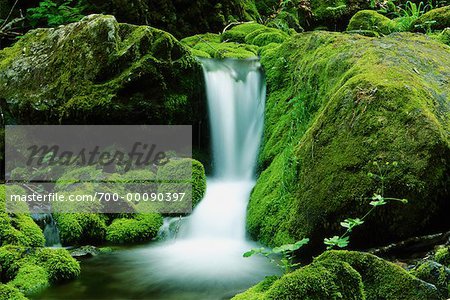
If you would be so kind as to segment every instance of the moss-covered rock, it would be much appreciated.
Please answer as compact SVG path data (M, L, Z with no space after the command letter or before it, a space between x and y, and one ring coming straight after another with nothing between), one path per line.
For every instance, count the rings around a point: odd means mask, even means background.
M283 276L279 279L275 277L270 277L243 293L236 295L233 299L239 300L256 299L300 299L304 300L309 299L313 300L320 299L377 300L381 299L390 300L406 299L411 300L438 300L439 296L435 287L416 278L400 267L373 255L361 252L337 251L329 251L316 258L311 264Z
M366 295L366 300L387 299L408 299L412 300L439 299L436 288L435 287L417 279L399 266L368 253L351 251L327 251L320 256L314 261L339 261L347 263L360 274Z
M260 47L266 46L273 43L275 44L280 43L288 38L289 34L279 29L269 27L253 22L249 22L232 27L221 34L205 34L189 37L182 40L183 43L190 47L193 54L200 57L213 58L237 58L242 59L251 58L257 56L259 51Z
M64 245L82 245L91 244L98 245L105 242L108 216L97 213L87 213L58 213L54 215L59 230L61 242Z
M262 281L257 284L246 291L237 295L231 299L235 300L261 300L265 298L265 294L275 281L279 279L279 277L274 275L275 276L268 276Z
M413 24L415 29L419 31L423 31L424 32L428 30L442 30L446 28L450 27L450 5L431 10L419 17Z
M165 164L158 169L157 176L158 180L162 182L168 182L165 184L163 183L159 185L159 192L182 192L185 183L184 191L186 192L186 199L192 199L192 206L195 207L202 199L206 191L206 177L203 165L199 161L192 159L184 158L182 159L174 159ZM177 191L173 191L174 188L182 190Z
M42 247L45 243L45 239L42 231L29 215L24 213L10 214L6 212L5 191L5 186L0 184L0 246L8 244L21 246L34 247ZM25 191L19 187L10 186L9 189L19 189L18 194L25 193Z
M171 35L165 32L151 27L120 24L112 16L90 15L78 22L52 29L37 29L29 32L13 46L0 51L0 98L7 100L2 105L2 112L18 123L80 123L109 124L113 123L128 124L132 123L165 124L194 124L196 119L203 118L203 105L200 65L190 53Z
M80 266L78 262L73 258L67 250L63 249L41 248L37 249L33 256L32 255L31 261L38 265L42 266L46 269L48 273L48 277L50 282L55 283L67 281L75 278L80 275Z
M448 247L443 247L438 249L435 254L434 256L434 260L439 263L450 268L450 246L446 246Z
M17 300L27 300L27 298L16 288L9 284L6 284L0 283L0 299Z
M20 268L16 276L9 284L13 286L23 293L27 295L31 295L36 294L40 292L49 286L48 273L46 269L40 266L31 264L26 264Z
M116 244L136 243L149 241L156 237L159 229L162 226L163 222L161 215L154 213L148 213L146 214L137 214L130 218L122 218L116 219L108 226L106 238L110 242Z
M8 245L0 247L0 263L2 267L1 274L1 278L2 282L8 282L8 285L18 289L22 293L26 295L33 295L45 288L51 283L56 283L70 280L80 275L80 267L78 262L72 258L67 250L63 249L37 248L30 248Z
M348 26L347 27L347 31L356 31L361 30L374 31L386 35L399 30L397 30L396 23L392 20L374 11L370 10L363 10L358 12L351 18Z
M240 44L232 42L222 42L220 34L213 34L210 33L206 34L202 34L189 37L185 38L181 42L190 47L193 55L200 57L209 58L235 58L244 59L254 57L257 55L257 47L252 45Z
M441 264L437 263L433 261L425 261L420 264L414 269L411 272L411 274L424 281L434 285L438 290L442 299L448 299L450 291L450 269Z
M297 35L278 46L264 48L261 52L261 59L266 71L268 91L264 137L259 159L260 176L252 193L248 208L247 228L253 237L269 245L282 245L307 237L311 238L310 249L323 247L323 239L343 231L340 222L349 217L362 217L370 208L368 197L379 191L380 182L368 176L369 172L377 173L374 161L382 163L397 161L398 167L386 166L385 196L409 199L409 203L392 202L372 214L361 227L353 231L350 241L353 246L365 247L449 227L449 220L445 213L449 208L448 197L450 144L448 139L450 86L446 82L450 69L450 52L447 46L420 35L408 33L397 33L381 38L373 38L338 33L312 32ZM367 231L371 237L367 239Z
M306 29L311 29L319 27L324 27L330 30L344 30L346 27L351 17L357 12L364 9L369 9L370 5L370 2L361 0L312 0L310 1L300 2L298 11L300 23L301 26Z
M243 21L258 20L259 14L254 0L229 0L209 1L205 0L181 1L156 1L134 0L129 1L119 0L106 1L94 0L89 0L89 2L94 5L94 10L115 15L120 22L155 26L171 33L178 37L183 37L195 34L207 32L216 32L220 31L229 23L237 21Z
M361 300L365 299L361 277L349 264L342 262L334 262L329 261L314 263L284 276L273 284L267 293L267 299L291 299L292 296L295 299L342 299L351 300L349 299Z

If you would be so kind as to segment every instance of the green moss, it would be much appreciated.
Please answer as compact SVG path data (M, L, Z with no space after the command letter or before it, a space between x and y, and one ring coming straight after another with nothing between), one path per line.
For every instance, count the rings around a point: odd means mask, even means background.
M185 188L186 195L185 197L192 200L192 206L195 207L200 202L204 195L206 190L206 177L204 167L199 161L192 159L176 159L170 161L159 168L157 174L158 181L166 181L167 183L160 184L158 192L174 192L172 189L179 185L181 190L176 192L181 192L183 183L187 184Z
M0 248L1 280L16 288L26 295L33 295L45 288L51 283L57 283L72 279L80 275L80 267L78 262L72 258L67 250L63 249L39 248L28 248L9 245Z
M257 30L263 29L267 29L267 27L261 24L259 24L255 22L250 22L252 23L241 24L233 27L224 32L221 36L222 41L239 43L243 44L246 43L246 39L247 35Z
M186 48L171 35L165 32L151 27L120 24L112 16L90 15L79 22L52 29L40 29L29 32L12 47L0 50L0 98L6 99L7 108L19 123L107 123L130 123L137 119L142 123L163 124L193 124L205 107L201 97L202 87L191 83L200 81L201 69L199 64ZM144 82L152 82L151 87L142 83ZM180 105L174 106L174 101Z
M374 11L368 10L363 10L356 13L351 19L347 28L347 31L354 31L363 30L372 31L383 34L389 34L393 32L398 31L395 22L384 16Z
M441 298L446 299L448 298L450 291L450 270L444 266L435 262L429 261L425 261L417 267L411 271L411 274L420 279L426 282L434 285L438 290L440 294Z
M226 58L238 58L243 59L257 56L259 48L274 43L282 43L289 35L283 31L278 29L268 27L254 22L250 22L235 26L227 30L221 35L211 33L189 37L182 40L182 42L191 48L199 57Z
M335 235L342 230L340 224L345 218L363 216L371 207L366 199L379 189L379 183L367 176L367 172L374 172L372 160L400 162L396 168L390 168L385 183L385 195L391 197L408 198L409 204L389 203L388 208L377 210L360 229L352 232L351 245L364 247L425 233L436 227L448 228L448 218L442 213L449 208L443 199L448 198L448 182L449 162L441 157L450 157L450 143L445 133L450 127L448 106L450 87L441 83L450 69L450 56L446 46L421 35L397 33L381 38L373 38L337 33L312 32L297 35L276 47L266 47L261 50L261 60L266 72L268 92L263 143L259 158L260 175L251 196L248 208L247 227L254 238L272 246L293 242L305 237L311 238L310 249L318 250L322 245L323 238ZM370 240L366 239L366 232L372 232Z
M328 251L318 257L315 261L339 261L347 263L361 275L362 281L366 295L367 300L388 299L408 299L413 300L438 299L437 290L414 277L399 266L367 253L351 251Z
M13 279L17 274L21 265L21 261L24 256L25 252L25 248L11 245L10 245L0 247L0 254L1 276L1 282L7 282Z
M53 283L62 282L73 279L79 276L80 272L80 265L75 259L71 257L69 252L64 249L41 248L37 249L32 258L32 259L37 265L42 266L47 270L48 274L49 281Z
M8 244L33 247L42 247L46 243L42 231L29 215L24 213L10 214L6 213L5 192L5 185L0 185L0 207L0 246ZM7 186L11 193L25 194L25 192L22 188L13 186ZM28 211L28 209L21 207L19 211ZM16 192L12 191L16 188ZM18 204L24 204L23 202Z
M107 235L106 237L108 241L116 244L120 244L144 242L149 241L156 237L159 229L163 223L161 215L152 213L147 214L136 214L133 218L129 219L125 218L115 219L112 223L107 229Z
M6 284L0 283L0 299L17 300L27 300L27 299L20 291L9 284Z
M299 269L280 278L272 277L267 279L243 293L238 295L234 299L239 300L250 299L303 299L301 300L330 299L365 300L366 298L363 286L361 275L346 262L338 261L320 261Z
M105 215L94 213L59 213L54 215L54 217L57 223L60 234L61 242L64 245L75 245L92 244L97 245L105 242L107 224L106 226L107 216Z
M416 30L423 31L427 31L428 29L435 30L442 30L446 28L450 27L450 5L430 10L421 16L415 21L413 25Z
M439 249L438 249L435 254L434 260L437 262L450 268L450 247L444 247Z
M220 35L207 33L207 34L194 36L183 39L181 42L184 43L192 49L192 54L200 57L225 58L238 58L243 59L253 57L255 57L257 53L257 47L250 45L241 44L229 42L220 42Z
M40 266L30 264L26 264L22 267L21 267L17 275L9 284L15 287L20 291L26 295L34 295L40 292L49 286L48 273L46 269Z
M240 294L238 294L231 299L235 300L262 300L265 298L265 294L275 281L279 279L279 277L277 276L267 276L264 280L252 287L246 291Z

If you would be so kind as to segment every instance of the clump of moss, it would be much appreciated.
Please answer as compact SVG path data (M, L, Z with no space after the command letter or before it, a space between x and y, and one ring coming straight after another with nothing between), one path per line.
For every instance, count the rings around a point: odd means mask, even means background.
M450 70L450 58L447 46L420 35L409 33L396 33L380 38L325 32L309 32L294 36L276 47L266 47L261 50L261 61L266 71L268 94L265 119L264 138L259 157L260 175L252 192L248 207L247 228L253 237L271 246L275 246L294 242L306 236L312 241L308 246L310 250L320 251L323 239L342 231L340 224L345 218L364 215L370 207L368 199L379 189L379 183L366 175L374 170L373 162L397 161L399 166L390 168L385 181L385 196L409 199L408 205L393 203L371 215L362 227L352 233L351 245L365 247L408 237L449 226L449 220L444 214L450 207L443 199L448 198L449 161L441 157L450 157L450 144L445 133L450 127L447 117L450 88L441 81ZM369 241L364 234L369 231L373 233ZM425 218L422 212L427 209ZM417 224L413 229L411 223Z
M0 184L0 246L8 244L21 246L36 247L42 247L45 243L45 239L41 229L39 227L28 214L24 213L10 214L6 213L5 190L5 186ZM26 194L22 188L13 186L8 186L12 193L22 194ZM28 208L19 208L19 211L28 211ZM15 192L11 191L14 189L18 190ZM21 205L25 203L17 203Z
M106 223L108 219L106 215L95 213L60 213L53 215L58 225L62 245L102 244L105 241L107 224Z
M191 48L192 54L199 57L212 58L236 58L243 59L257 56L257 47L250 45L234 43L235 42L222 42L220 35L208 33L185 38L181 42L185 44Z
M255 45L260 47L265 46L271 43L280 43L284 41L289 35L278 29L267 27L263 25L256 23L248 23L239 25L238 25L224 32L221 37L222 41L250 44L251 45Z
M439 299L436 288L416 278L400 267L368 253L347 251L328 251L319 256L310 264L280 278L272 277L267 279L243 293L236 295L235 299L243 300L248 299L336 299L361 300L396 299L426 300Z
M442 247L437 250L434 256L434 260L439 263L450 268L450 247Z
M257 284L246 291L237 295L233 297L233 300L260 300L264 299L265 294L267 291L279 277L274 275L275 276L268 276L262 281Z
M319 256L315 261L341 261L347 263L361 275L362 280L366 294L367 300L386 299L409 299L413 300L430 299L438 299L438 297L436 289L417 279L399 266L368 253L340 250L342 251L328 251Z
M17 274L13 280L9 284L13 286L26 295L31 295L36 294L43 290L49 286L48 272L44 267L32 264L26 264L20 268Z
M138 214L130 218L122 218L116 219L108 226L106 237L107 241L117 244L136 243L148 241L156 237L159 229L162 226L163 222L161 215L154 213L149 213L147 214Z
M347 31L357 31L361 30L372 31L387 35L393 32L398 31L395 22L388 18L374 11L370 10L363 10L358 12L351 18L349 23L347 27Z
M287 299L293 295L299 299L357 299L361 300L365 299L361 277L349 264L341 262L313 263L312 264L284 276L272 285L267 294L267 298L272 299Z
M431 10L419 17L413 24L414 28L419 31L423 31L424 32L428 30L442 30L446 28L450 27L450 5Z
M450 270L441 264L431 261L425 261L411 271L411 274L420 279L424 281L434 285L438 290L440 294L441 298L446 299L449 297L450 289Z
M42 266L47 270L50 282L54 283L67 281L75 278L79 276L80 272L80 265L75 259L71 257L69 252L64 249L40 248L42 249L37 249L32 259L35 263Z
M27 298L16 288L9 284L6 284L0 283L0 297L1 299L18 300L27 300Z
M255 23L257 22L250 22L252 23L241 24L233 27L224 32L221 36L221 40L225 42L232 42L239 43L243 44L246 43L246 39L247 35L253 32L253 31L263 29L263 30L267 28L267 27L261 24Z
M186 184L184 190L186 193L185 197L192 200L192 206L195 207L200 202L204 195L206 190L206 177L204 167L199 161L192 159L173 159L159 168L157 174L158 181L164 182L159 185L159 192L183 192L183 184ZM175 187L178 191L172 191Z
M80 275L80 267L78 262L72 258L67 250L63 249L39 248L28 248L9 245L0 247L0 263L2 266L1 280L16 288L25 295L33 295L45 288L51 283L56 283L70 280Z
M191 48L192 53L200 57L213 58L236 58L243 59L257 56L259 48L274 43L281 43L290 35L279 29L269 27L253 22L249 22L235 26L227 30L221 35L211 33L193 36L183 39L182 42Z

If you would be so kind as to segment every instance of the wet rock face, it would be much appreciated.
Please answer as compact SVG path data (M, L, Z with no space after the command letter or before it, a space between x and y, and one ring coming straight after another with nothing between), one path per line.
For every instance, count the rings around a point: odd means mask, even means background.
M407 198L409 203L391 202L371 215L361 227L351 233L350 246L365 248L447 228L450 224L445 212L449 210L448 180L450 171L449 120L450 87L447 79L450 73L450 52L447 46L417 34L392 34L388 37L374 38L339 33L311 32L292 37L279 46L262 49L261 55L267 76L268 92L264 138L259 160L261 173L251 196L248 208L247 226L253 237L271 245L282 245L307 237L311 238L311 247L317 250L323 247L323 238L342 233L340 223L347 218L363 216L371 207L369 198L380 191L380 182L367 174L379 172L373 161L383 164L385 197ZM398 161L398 166L385 164Z
M52 29L39 29L31 31L12 47L0 51L0 96L4 118L11 122L30 123L108 123L127 124L133 123L176 124L192 124L201 114L203 100L201 96L202 91L200 66L193 56L171 35L163 31L146 26L119 24L113 16L91 15L78 22Z
M97 0L89 0L96 11L115 15L119 21L128 23L150 25L170 32L179 38L198 33L211 32L219 32L229 23L235 21L245 21L257 19L259 15L253 0L247 0L243 1L235 0L216 0L212 1L204 0L170 0L172 1L162 0L153 1L145 0L134 0L130 1L118 0L101 1Z

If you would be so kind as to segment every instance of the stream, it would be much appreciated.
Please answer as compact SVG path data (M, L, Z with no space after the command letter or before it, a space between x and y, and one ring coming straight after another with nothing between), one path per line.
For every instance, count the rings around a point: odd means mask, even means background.
M276 269L263 257L243 258L242 254L252 248L259 246L247 238L245 226L246 208L250 193L255 183L255 167L263 129L265 94L264 75L258 60L224 60L202 59L205 78L212 137L213 167L212 175L207 181L206 195L190 216L185 218L175 238L138 246L130 247L82 261L80 278L66 284L49 288L34 299L227 299L261 281L265 276L277 273Z

